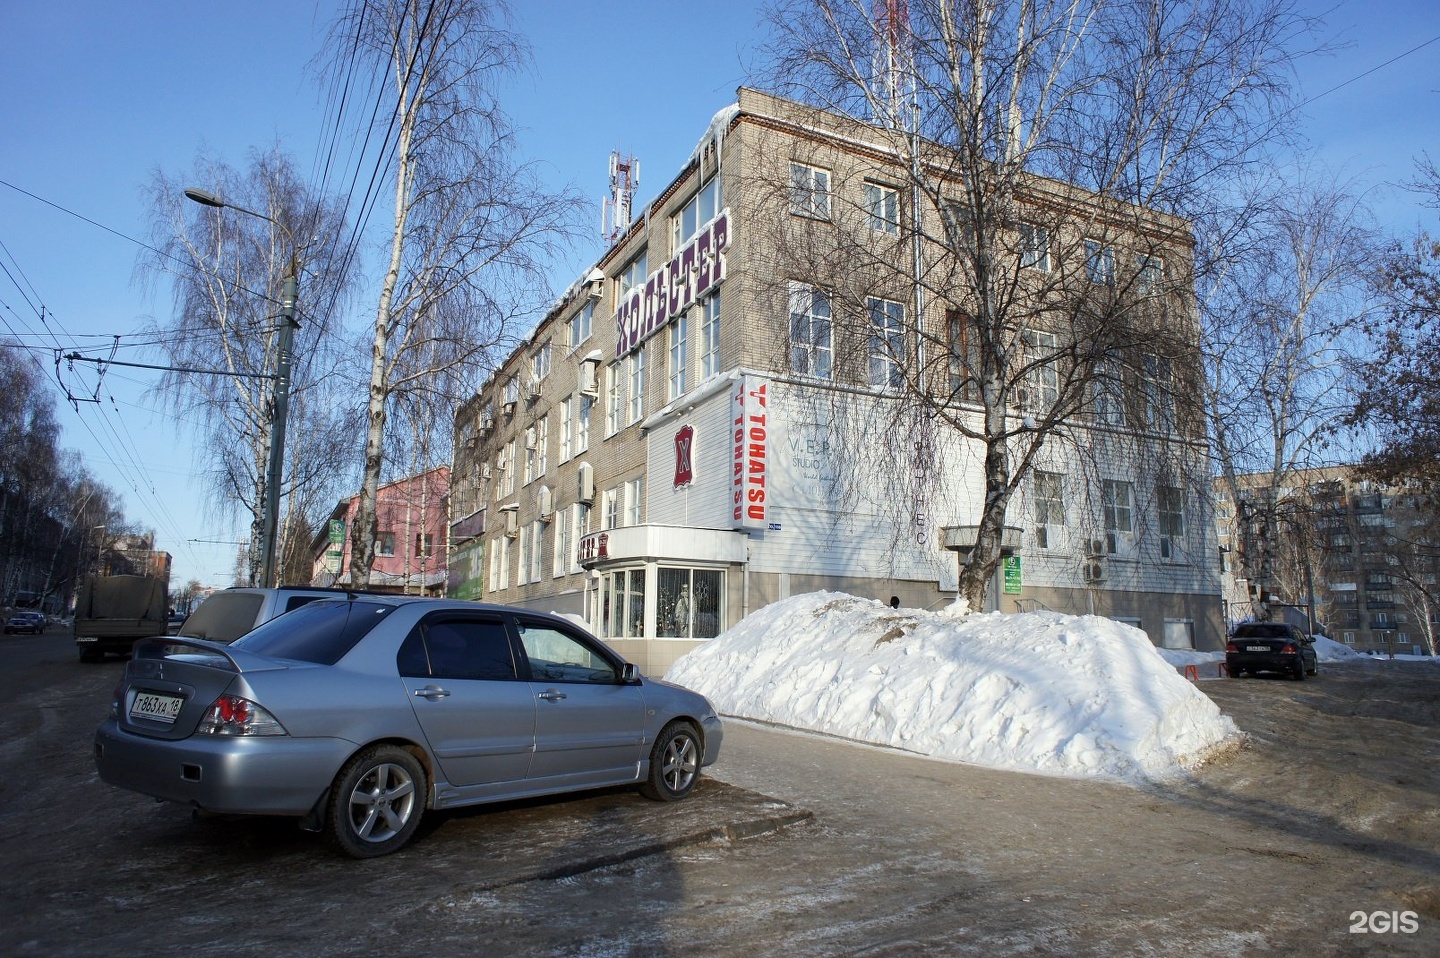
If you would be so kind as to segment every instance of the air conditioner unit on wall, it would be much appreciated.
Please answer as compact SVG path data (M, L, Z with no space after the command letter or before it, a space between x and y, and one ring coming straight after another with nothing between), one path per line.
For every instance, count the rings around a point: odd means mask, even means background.
M515 509L505 510L505 536L508 538L517 538L519 533L518 526L518 513Z
M537 511L542 522L548 522L554 513L553 494L549 486L541 486L537 493Z
M1105 565L1103 561L1091 559L1085 562L1082 568L1082 574L1085 581L1091 583L1104 582L1106 575Z
M581 462L578 468L577 477L577 497L580 502L587 504L592 504L595 496L595 486L592 466L587 462Z
M582 361L579 366L579 390L582 394L594 397L598 395L598 362L588 359Z
M485 463L481 465L480 474L480 478L486 481L490 480L492 475L490 463Z
M1106 545L1105 540L1097 538L1086 540L1086 557L1103 557L1106 553Z

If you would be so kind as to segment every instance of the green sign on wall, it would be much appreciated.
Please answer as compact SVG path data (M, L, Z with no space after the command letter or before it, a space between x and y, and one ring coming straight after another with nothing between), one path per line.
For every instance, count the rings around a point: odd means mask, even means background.
M1008 555L1003 557L1003 593L1009 595L1019 595L1022 591L1022 568L1020 555Z

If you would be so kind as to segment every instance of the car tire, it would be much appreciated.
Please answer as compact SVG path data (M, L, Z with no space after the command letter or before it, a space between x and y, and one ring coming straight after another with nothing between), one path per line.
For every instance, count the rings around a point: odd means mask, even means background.
M1304 681L1306 678L1306 670L1303 661L1298 662L1292 673L1295 680L1298 681Z
M378 857L398 850L412 838L423 816L428 788L424 769L413 754L397 746L378 745L360 752L343 767L333 783L327 810L329 834L335 845L346 854L359 859Z
M669 802L681 800L690 794L699 778L701 757L701 740L694 726L684 721L675 721L665 726L652 747L648 778L641 788L641 793L652 800Z
M1238 679L1243 675L1243 670L1238 669L1229 669L1227 666L1227 677Z

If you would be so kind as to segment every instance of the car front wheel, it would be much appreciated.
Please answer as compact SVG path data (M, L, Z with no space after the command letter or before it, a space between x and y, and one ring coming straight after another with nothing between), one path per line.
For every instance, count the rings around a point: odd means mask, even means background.
M677 801L689 795L698 780L701 757L701 743L694 727L684 721L675 721L666 726L658 737L652 749L648 779L641 787L642 794L657 801Z
M424 811L426 780L422 764L409 752L396 746L380 745L361 752L343 767L332 787L328 812L328 821L331 838L342 851L355 858L372 858L398 850L408 842L418 827Z

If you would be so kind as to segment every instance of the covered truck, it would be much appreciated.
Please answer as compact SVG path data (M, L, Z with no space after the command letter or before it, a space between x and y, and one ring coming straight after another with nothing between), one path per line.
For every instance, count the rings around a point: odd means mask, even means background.
M82 583L75 610L74 633L80 660L86 662L100 661L106 653L129 654L135 641L152 636L166 635L168 608L168 576L132 575L95 576Z

